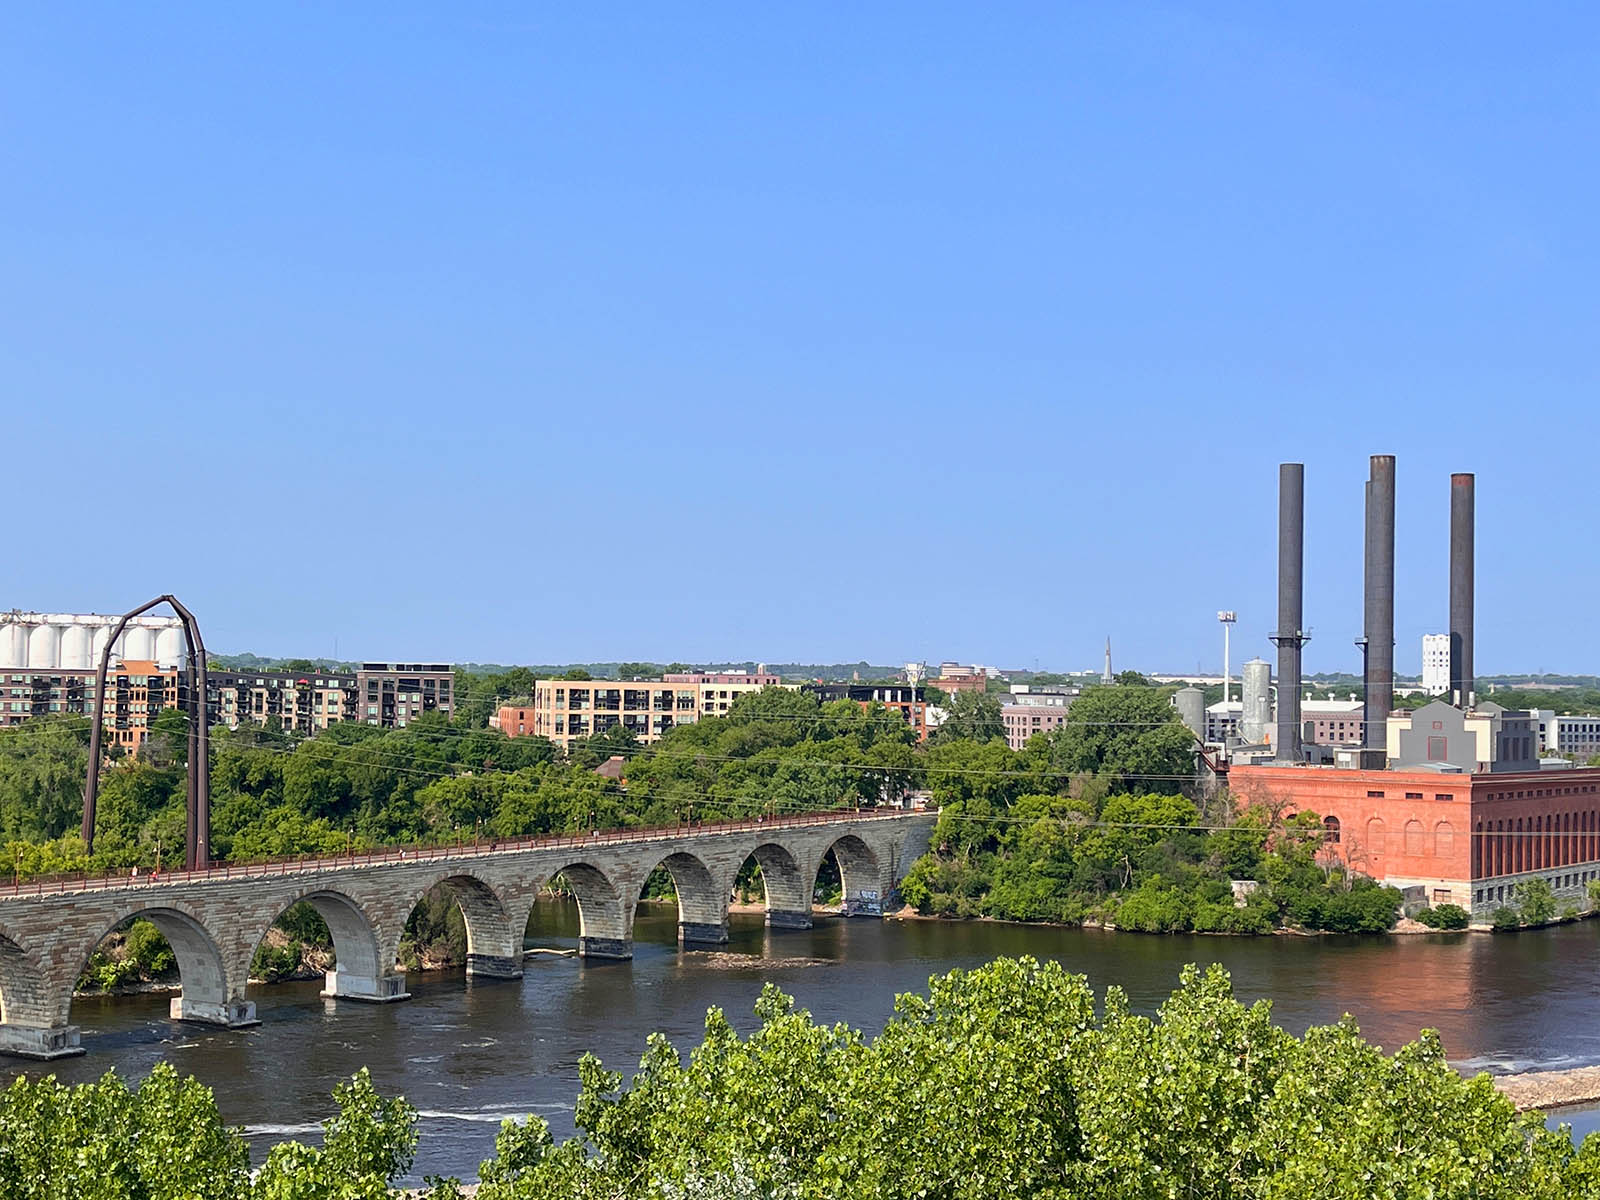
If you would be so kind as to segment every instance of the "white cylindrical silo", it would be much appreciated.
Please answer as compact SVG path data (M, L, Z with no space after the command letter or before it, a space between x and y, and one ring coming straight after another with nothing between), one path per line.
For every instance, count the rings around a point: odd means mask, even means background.
M45 624L33 626L29 633L28 641L27 666L34 669L53 669L59 666L59 654L61 627Z
M1265 744L1273 718L1271 700L1271 668L1267 662L1258 657L1244 664L1242 670L1243 686L1242 690L1243 708L1241 719L1241 735L1247 744L1255 745Z
M111 626L100 622L91 628L90 653L90 666L97 668L110 636Z
M155 636L155 657L157 662L163 665L182 665L186 643L181 626L170 626L160 630Z
M28 645L28 628L21 621L7 618L0 628L0 667L23 667L27 665Z
M130 623L123 636L122 658L126 661L146 661L155 658L155 632L147 627Z
M61 637L59 652L60 666L65 669L82 669L90 666L90 645L91 637L89 628L80 622L64 627Z
M1172 700L1181 720L1189 730L1203 741L1205 737L1205 710L1204 693L1198 687L1188 686L1176 692Z

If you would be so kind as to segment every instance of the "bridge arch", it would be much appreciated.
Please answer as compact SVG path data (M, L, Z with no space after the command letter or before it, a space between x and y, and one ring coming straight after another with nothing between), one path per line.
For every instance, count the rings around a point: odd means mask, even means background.
M838 867L841 881L843 911L848 915L854 905L875 900L880 906L885 898L882 894L882 870L878 853L860 837L854 834L845 834L832 842L823 853L823 859L831 852ZM813 889L816 877L814 873L812 880ZM819 871L822 863L820 858L818 864Z
M808 874L793 853L787 847L775 842L764 842L755 846L745 860L747 864L752 858L759 866L766 911L766 924L772 928L811 928L815 873Z
M51 1014L47 1012L32 1012L29 1001L38 989L38 967L20 944L10 937L6 930L0 927L0 1024L24 1023L35 1024L42 1017L47 1023Z
M98 945L117 928L134 920L147 920L161 933L175 954L181 992L170 1003L171 1018L235 1027L255 1024L255 1004L243 998L247 972L231 968L220 943L199 915L169 902L165 905L134 908L103 928L62 958L71 970L57 981L60 1008L56 1024L65 1025L69 1017L74 987Z
M358 900L342 891L325 887L313 887L294 894L271 919L268 928L295 905L304 902L314 909L327 927L333 944L335 967L326 973L324 995L361 999L382 999L386 990L398 990L386 982L394 975L392 955L385 963L378 924ZM250 948L251 955L268 933L264 927Z
M669 854L656 864L671 876L678 901L678 933L680 941L720 943L727 942L727 906L733 880L720 881L701 858L691 853L680 851ZM642 897L634 897L635 910Z
M467 952L466 970L468 975L495 978L517 978L522 974L522 937L526 922L526 913L522 925L514 925L508 906L494 887L472 874L459 871L443 871L415 891L415 900L406 914L407 920L424 899L437 889L448 895L460 910L466 930ZM402 922L390 951L390 962L397 957L406 922Z
M82 1053L77 1030L65 1024L70 1012L71 984L65 990L65 1003L61 1003L62 990L43 965L38 954L29 948L7 928L0 926L0 1052L31 1058L46 1059Z
M632 925L635 908L634 900L625 900L621 891L606 872L588 861L576 860L553 871L550 878L561 877L575 896L579 912L579 953L585 957L632 958Z

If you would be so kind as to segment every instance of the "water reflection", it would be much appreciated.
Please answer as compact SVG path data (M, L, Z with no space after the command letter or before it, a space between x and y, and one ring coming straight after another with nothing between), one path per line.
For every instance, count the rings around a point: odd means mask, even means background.
M89 1055L49 1065L64 1080L92 1079L111 1067L136 1078L164 1057L214 1087L226 1118L246 1126L260 1143L310 1134L330 1110L329 1091L338 1080L367 1064L381 1089L404 1093L424 1113L417 1173L473 1173L504 1116L533 1111L548 1117L559 1136L568 1132L579 1057L592 1049L614 1069L632 1069L649 1031L661 1029L682 1047L698 1040L708 1006L720 1006L741 1030L753 1027L752 1008L764 982L774 981L822 1021L844 1021L874 1033L891 1014L895 992L924 989L930 975L1018 953L1057 959L1097 988L1121 985L1138 1011L1152 1012L1176 985L1184 962L1223 963L1242 1000L1272 999L1276 1021L1296 1033L1351 1012L1369 1038L1392 1049L1428 1026L1439 1029L1452 1060L1470 1069L1516 1069L1600 1062L1600 921L1516 936L1454 935L1374 939L1160 937L998 925L822 920L811 931L767 930L759 914L734 914L726 947L679 951L672 906L641 907L633 961L585 963L570 957L531 957L522 981L478 981L447 973L414 980L411 1001L385 1007L323 1001L316 982L252 989L263 1025L249 1032L218 1032L168 1021L166 996L77 1000L73 1010ZM530 945L576 948L579 917L572 903L540 903L530 924ZM1600 1121L1594 1114L1566 1114L1583 1133ZM4 1059L8 1074L32 1067Z

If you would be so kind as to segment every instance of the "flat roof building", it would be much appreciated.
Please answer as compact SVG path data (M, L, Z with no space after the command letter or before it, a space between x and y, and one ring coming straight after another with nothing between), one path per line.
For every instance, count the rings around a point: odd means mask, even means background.
M763 672L731 673L686 672L665 674L661 679L628 681L544 679L535 681L531 698L527 703L501 705L492 723L508 736L542 736L566 750L575 742L622 724L643 744L654 743L677 725L694 723L704 717L725 716L741 695L782 684L780 676Z

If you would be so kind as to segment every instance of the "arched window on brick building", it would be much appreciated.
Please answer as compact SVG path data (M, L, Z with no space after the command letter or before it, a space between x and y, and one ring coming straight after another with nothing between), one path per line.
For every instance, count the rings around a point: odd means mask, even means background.
M1424 827L1420 821L1414 819L1407 822L1404 829L1404 850L1407 855L1421 855L1425 853L1424 842Z
M1341 824L1338 818L1330 815L1324 818L1323 823L1325 831L1325 841L1332 844L1338 844L1341 840Z
M1453 827L1448 821L1441 821L1436 824L1434 833L1435 843L1435 854L1440 857L1447 857L1453 854L1455 834Z
M1372 817L1367 824L1367 853L1372 854L1382 854L1385 850L1385 823L1380 817Z

